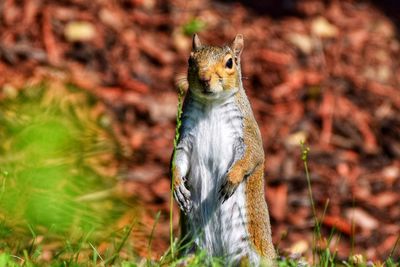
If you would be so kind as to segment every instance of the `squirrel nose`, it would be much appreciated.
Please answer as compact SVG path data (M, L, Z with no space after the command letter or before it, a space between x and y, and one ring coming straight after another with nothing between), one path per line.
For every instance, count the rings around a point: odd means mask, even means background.
M203 76L204 77L200 77L200 82L204 87L208 88L210 87L211 77L207 78Z

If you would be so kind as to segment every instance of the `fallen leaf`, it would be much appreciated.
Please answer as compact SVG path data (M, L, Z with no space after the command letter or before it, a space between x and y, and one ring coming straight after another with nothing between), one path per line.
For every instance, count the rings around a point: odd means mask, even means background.
M338 32L339 32L337 27L329 22L328 20L323 17L319 17L315 19L314 19L311 24L311 32L315 35L322 38L331 38L337 36Z
M397 179L400 179L400 168L397 166L393 165L391 166L385 167L383 170L383 175L385 179L389 181L393 181Z
M355 208L351 208L346 210L345 213L346 217L350 222L354 222L355 225L360 227L364 230L372 230L376 229L379 225L379 224L378 220L362 209L357 207Z
M351 235L351 226L350 222L345 219L338 216L329 215L325 215L322 222L325 225L331 228L334 228L338 230L343 233L348 234L346 235Z
M287 210L287 196L288 188L286 184L281 184L281 185L274 187L268 187L267 189L266 196L267 200L271 214L272 217L278 221L282 221L285 218Z
M300 142L302 141L306 142L307 140L308 133L304 131L299 131L294 133L293 133L288 136L285 140L285 144L289 146L300 146Z
M309 248L308 242L305 240L301 240L296 242L289 248L290 253L295 254L300 254L300 255L306 252Z
M141 166L137 166L133 169L128 172L126 176L126 179L131 181L138 182L150 183L154 181L160 177L164 171L164 169L158 165L150 164L149 164Z
M109 9L104 8L100 10L99 15L100 20L105 24L111 27L116 30L121 30L124 24L123 21L121 14Z
M145 131L141 130L135 130L137 131L133 131L130 138L130 144L133 150L136 150L140 148L143 144L146 137L146 135Z
M392 205L399 202L399 195L398 193L390 192L385 192L381 193L372 197L370 203L375 206L379 208L384 208Z
M72 21L74 22L69 22L66 26L64 31L64 35L67 40L71 42L80 41L87 41L92 40L95 36L96 33L94 25L89 22L81 21Z
M287 53L265 49L260 51L260 58L265 61L273 64L280 65L287 65L291 62L293 62L293 56Z
M292 33L287 36L288 41L298 48L301 51L305 54L310 54L312 51L314 47L312 40L308 35L296 33Z
M396 233L396 234L388 236L379 246L378 249L378 251L382 254L386 253L392 250L397 242L399 237L398 233Z

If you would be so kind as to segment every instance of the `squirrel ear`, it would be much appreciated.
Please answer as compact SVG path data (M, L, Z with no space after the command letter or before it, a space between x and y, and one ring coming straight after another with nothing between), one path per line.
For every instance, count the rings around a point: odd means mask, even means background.
M243 49L244 45L243 35L241 34L237 34L232 44L232 47L231 47L234 53L236 58L240 58L241 53Z
M194 34L193 37L192 46L192 50L196 50L200 48L202 45L200 40L197 34Z

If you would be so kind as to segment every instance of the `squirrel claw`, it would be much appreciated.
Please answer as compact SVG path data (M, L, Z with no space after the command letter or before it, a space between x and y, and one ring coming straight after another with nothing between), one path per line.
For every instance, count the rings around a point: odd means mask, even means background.
M180 209L186 214L187 214L191 211L192 207L192 203L191 198L190 200L191 195L190 191L185 187L183 183L182 183L174 188L174 196L177 202Z
M232 196L236 189L237 189L238 185L232 184L231 182L227 181L225 181L221 186L218 192L219 194L219 200L223 203Z

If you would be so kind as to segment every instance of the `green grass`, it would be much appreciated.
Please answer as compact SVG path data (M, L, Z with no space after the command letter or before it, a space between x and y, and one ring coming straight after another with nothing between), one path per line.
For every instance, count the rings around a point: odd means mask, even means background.
M54 83L44 84L25 88L17 95L0 102L0 187L0 250L2 261L11 261L17 263L44 263L43 255L50 253L55 262L64 262L70 264L78 262L82 256L92 254L100 259L92 250L102 242L110 242L110 248L103 256L105 262L119 253L121 249L121 241L126 236L124 230L117 227L116 222L129 210L134 214L136 210L119 198L111 197L116 183L116 171L117 157L121 153L121 149L111 130L110 119L97 100L89 94L72 86L65 86Z
M85 195L112 187L115 181L103 178L109 174L105 171L109 165L106 161L111 158L117 147L106 128L102 128L90 113L95 104L90 105L91 99L82 92L65 92L61 95L57 92L47 90L43 87L26 88L16 99L4 100L0 105L0 123L1 127L0 132L0 168L3 174L0 178L2 189L0 196L0 217L3 225L18 225L23 228L30 227L30 232L41 232L42 227L54 233L73 235L77 228L86 232L92 228L97 228L107 223L107 212L98 213L97 210L104 210L108 205L104 202L80 201ZM119 210L110 207L108 211L118 215ZM53 88L58 91L63 89Z

